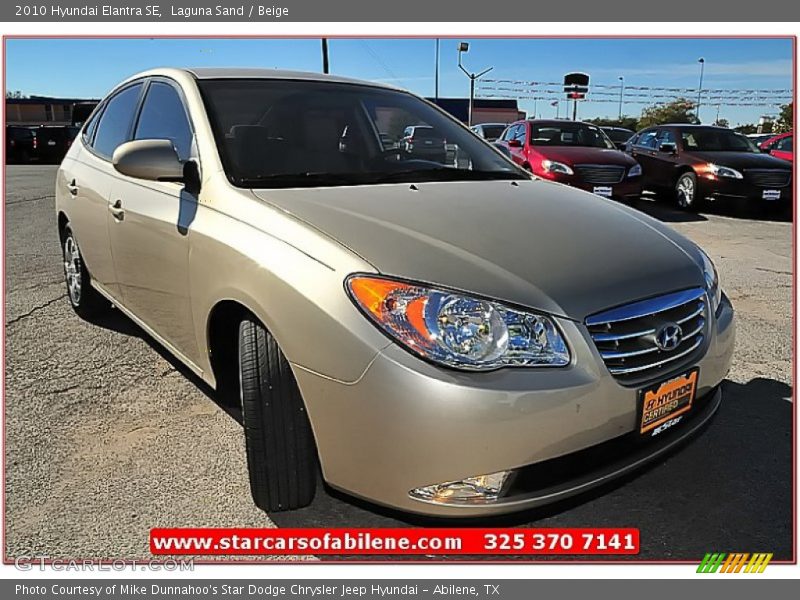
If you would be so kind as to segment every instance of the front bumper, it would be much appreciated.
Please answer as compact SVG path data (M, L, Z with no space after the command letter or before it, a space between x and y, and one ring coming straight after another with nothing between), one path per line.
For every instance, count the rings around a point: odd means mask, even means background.
M621 182L613 184L599 184L586 182L577 175L547 174L544 178L571 186L592 193L597 193L603 191L602 195L617 199L627 199L640 197L642 193L642 177L637 177L625 178ZM610 189L610 194L606 194L608 189Z
M450 517L488 516L532 508L570 497L621 476L664 453L700 428L712 415L720 403L719 385L730 368L734 337L733 308L725 298L711 329L705 354L691 365L700 369L697 391L698 403L691 417L649 442L640 443L590 470L551 484L540 485L530 476L532 465L547 466L546 462L615 440L629 439L637 424L637 389L623 386L609 374L583 325L566 319L558 321L572 350L572 364L563 368L503 369L487 373L469 373L439 368L418 359L394 344L378 354L358 382L340 383L299 368L295 370L316 437L324 478L332 486L364 499L409 512ZM506 470L519 470L516 488L513 484L507 494L488 504L455 505L426 502L409 496L409 491L427 485Z
M698 186L701 197L713 200L743 200L755 203L760 202L771 204L791 202L793 188L791 184L786 186L773 188L757 186L744 180L725 178L708 179L704 177L698 177ZM764 199L765 190L776 191L780 193L780 198Z

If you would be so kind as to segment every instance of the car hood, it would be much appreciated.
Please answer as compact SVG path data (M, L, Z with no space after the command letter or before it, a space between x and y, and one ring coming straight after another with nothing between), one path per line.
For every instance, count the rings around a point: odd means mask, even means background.
M259 198L324 232L372 264L380 273L450 287L579 320L595 312L632 301L704 284L695 245L652 218L606 199L559 184L536 179L521 181L449 182L322 188L252 190Z
M790 170L792 167L785 162L770 155L765 153L705 151L706 152L691 151L690 155L698 160L711 162L721 166L726 166L738 169L781 169Z
M553 146L534 146L533 149L538 153L548 159L565 163L569 165L580 164L592 164L632 166L637 163L632 157L616 149L612 149L585 147Z

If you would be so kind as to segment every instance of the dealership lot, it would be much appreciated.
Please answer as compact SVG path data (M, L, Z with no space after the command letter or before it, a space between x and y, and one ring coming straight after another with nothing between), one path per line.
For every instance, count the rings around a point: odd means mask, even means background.
M357 502L328 490L320 491L310 508L268 516L256 509L250 501L239 414L215 403L215 395L116 311L92 325L74 316L65 297L53 208L54 166L13 166L6 169L6 549L7 557L36 554L76 558L103 557L141 558L147 555L147 531L154 526L381 526L420 524L418 520ZM726 214L687 215L647 197L636 204L701 244L716 262L724 285L738 313L737 350L720 412L707 430L684 449L637 476L566 504L491 522L511 526L633 526L641 528L642 559L695 559L710 551L774 552L778 559L792 558L791 432L792 230L791 223L749 220Z

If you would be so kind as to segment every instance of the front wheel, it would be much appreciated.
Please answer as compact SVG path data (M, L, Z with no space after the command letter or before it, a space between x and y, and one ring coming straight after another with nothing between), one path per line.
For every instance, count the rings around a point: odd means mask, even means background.
M110 307L108 301L91 286L91 277L85 265L76 239L71 229L67 227L64 232L63 241L63 265L68 299L75 312L84 319L90 317Z
M697 211L699 203L699 196L697 186L697 180L696 175L692 172L687 172L680 175L675 186L675 193L678 206L684 210L691 211Z
M251 494L257 507L269 512L291 510L307 506L314 499L317 477L317 455L312 430L298 386L287 360L268 331L256 321L246 318L239 326L239 366L240 388Z

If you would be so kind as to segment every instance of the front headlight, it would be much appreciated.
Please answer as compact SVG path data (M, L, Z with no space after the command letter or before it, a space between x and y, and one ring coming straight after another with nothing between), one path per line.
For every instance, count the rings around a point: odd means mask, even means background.
M567 165L563 163L555 161L547 160L542 160L542 167L546 172L563 174L568 175L573 175L574 171Z
M627 177L634 177L641 176L642 174L642 169L640 164L635 164L629 171Z
M354 275L347 279L346 286L354 302L389 336L417 355L446 366L470 370L485 370L508 366L563 366L569 363L570 357L566 344L553 320L546 316L515 309L496 302L436 288L381 277Z
M718 177L726 178L743 179L743 175L738 171L732 168L724 166L717 165L713 163L709 163L708 167L711 173L712 173Z
M711 314L715 314L718 307L721 301L722 291L717 270L711 260L703 250L699 248L699 253L701 258L703 271L706 287L711 304Z

